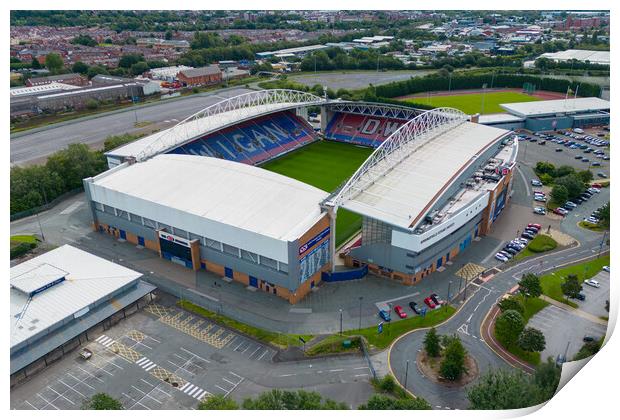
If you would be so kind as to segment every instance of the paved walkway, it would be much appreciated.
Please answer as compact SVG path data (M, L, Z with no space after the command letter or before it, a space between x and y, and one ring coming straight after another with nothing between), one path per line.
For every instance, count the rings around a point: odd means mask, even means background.
M596 316L577 308L571 306L564 303L560 302L545 295L541 295L540 298L544 300L553 305L571 312L576 315L580 317L601 325L607 325L608 321L602 319Z

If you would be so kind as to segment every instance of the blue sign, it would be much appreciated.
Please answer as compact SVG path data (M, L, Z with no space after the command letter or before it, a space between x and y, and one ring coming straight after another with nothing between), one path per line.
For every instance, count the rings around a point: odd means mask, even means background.
M379 334L383 332L383 322L382 322L378 324L378 332Z
M324 238L329 235L330 231L330 227L328 227L311 239L304 244L300 246L299 251L299 255L300 255L319 242Z

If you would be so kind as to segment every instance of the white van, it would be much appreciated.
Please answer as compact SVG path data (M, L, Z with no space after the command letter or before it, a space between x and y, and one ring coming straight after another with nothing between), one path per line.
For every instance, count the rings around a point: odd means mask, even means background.
M583 130L579 128L575 128L574 130L573 128L573 132L580 134L583 134L584 132Z

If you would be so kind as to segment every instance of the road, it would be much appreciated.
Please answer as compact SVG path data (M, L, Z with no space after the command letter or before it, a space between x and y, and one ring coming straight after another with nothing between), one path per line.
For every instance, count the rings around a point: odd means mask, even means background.
M523 273L531 272L540 273L548 272L558 267L596 256L600 250L607 250L607 246L601 247L602 234L585 230L578 227L576 223L593 210L609 200L609 189L603 189L601 193L569 214L560 224L562 231L579 240L579 245L527 260L504 270L489 281L479 286L472 286L474 292L455 315L437 329L439 334L458 334L467 350L476 359L481 376L491 368L511 368L505 361L495 354L481 337L481 326L486 315L503 295L518 283ZM416 395L427 399L435 409L464 409L468 407L467 388L449 388L434 382L422 375L416 364L416 356L423 347L423 341L426 331L415 331L398 339L392 346L388 355L390 370L403 386L407 375L407 389ZM515 192L513 196L518 201L526 201L528 195L525 180L529 178L531 169L521 162L521 170L526 173L525 177L516 176L514 184ZM407 360L409 360L409 368L407 372Z
M136 121L156 124L161 123L165 126L170 126L177 122L206 107L224 99L239 95L251 91L244 88L232 88L187 96L181 99L173 99L152 105L150 104L127 109L121 112L103 114L95 118L85 118L70 122L55 124L43 129L36 129L12 135L10 145L10 160L12 165L22 165L38 161L63 148L72 143L83 143L94 147L102 144L106 137L119 134L142 132L141 128L135 126Z

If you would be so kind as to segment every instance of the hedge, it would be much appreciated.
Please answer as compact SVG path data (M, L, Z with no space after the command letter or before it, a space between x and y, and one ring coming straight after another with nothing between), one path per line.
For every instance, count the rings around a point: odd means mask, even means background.
M23 242L11 247L10 252L10 259L12 260L16 258L20 257L24 255L31 250L35 248L36 248L37 244L35 243L29 243Z
M557 243L554 239L549 236L540 234L535 237L528 245L528 249L533 252L538 253L546 252L554 249L557 247Z

